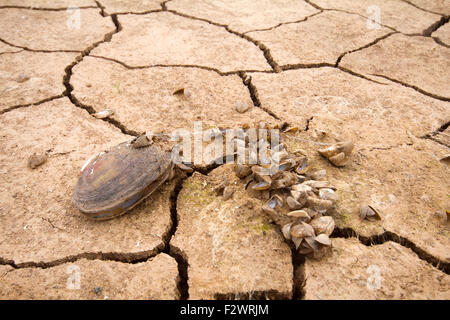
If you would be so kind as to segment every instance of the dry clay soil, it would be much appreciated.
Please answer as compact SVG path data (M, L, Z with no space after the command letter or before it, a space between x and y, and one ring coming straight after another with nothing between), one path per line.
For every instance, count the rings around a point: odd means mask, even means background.
M296 0L209 0L126 0L0 0L0 299L450 299L450 227L445 218L450 207L450 163L444 158L450 155L450 0ZM195 121L202 121L203 129L214 127L231 128L260 122L300 128L284 138L288 150L306 153L310 167L327 171L326 179L337 187L339 198L330 214L337 222L330 254L319 260L302 257L283 238L278 227L260 209L264 201L246 191L244 182L236 177L230 165L211 166L202 161L188 177L175 177L126 215L104 222L90 221L73 206L71 196L82 165L90 156L147 131L169 133L181 128L192 130ZM347 138L356 143L350 163L337 169L316 152L319 147ZM365 202L379 209L383 220L371 222L359 218L358 207ZM213 190L226 177L234 193L227 201ZM35 169L28 168L27 159L34 153L47 153L47 161ZM115 114L99 120L92 114L110 108ZM172 95L178 88L186 88L186 96ZM235 106L248 106L248 110L240 114ZM379 25L370 20L379 13Z

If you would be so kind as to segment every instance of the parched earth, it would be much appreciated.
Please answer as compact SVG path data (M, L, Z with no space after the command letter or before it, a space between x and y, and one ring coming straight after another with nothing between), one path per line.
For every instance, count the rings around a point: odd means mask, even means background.
M0 0L0 299L444 299L450 299L450 223L442 218L450 211L450 160L442 160L450 155L450 0L306 0L302 1L274 0L168 0ZM302 150L313 168L326 169L327 179L338 188L339 199L331 213L336 222L331 253L319 260L302 257L284 239L278 227L260 209L264 200L249 196L244 183L234 175L231 165L196 164L194 172L186 178L175 177L126 215L104 222L90 221L72 205L71 196L82 165L90 156L145 132L170 132L182 128L192 130L195 121L202 121L203 128L235 128L262 121L275 125L300 128L284 141L290 151ZM335 139L351 139L356 144L350 163L343 168L334 167L316 152L319 147ZM368 202L379 209L383 219L375 223L359 219L359 204ZM214 191L214 187L227 177L234 192L228 201ZM28 167L27 160L34 153L46 153L49 159L35 170ZM101 120L92 114L110 108L115 114ZM172 94L181 87L190 93L183 98ZM244 114L236 111L236 105L250 107Z

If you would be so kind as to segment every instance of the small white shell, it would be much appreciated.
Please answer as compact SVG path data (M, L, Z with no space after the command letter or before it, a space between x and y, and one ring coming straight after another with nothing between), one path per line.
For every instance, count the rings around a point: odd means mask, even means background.
M320 180L321 181L315 180L308 180L304 182L303 181L303 185L309 186L309 187L318 189L323 188L330 188L330 185L328 181Z
M326 246L330 246L331 244L331 240L328 235L327 235L323 233L315 237L315 241L316 241L321 244Z
M289 224L284 225L282 229L283 237L284 235L285 239L289 240L291 239L291 235L290 231L292 224L293 223L289 223Z
M99 112L93 114L91 114L95 117L99 119L103 119L108 117L114 114L114 111L113 111L109 109L104 109L106 110L103 110Z
M306 211L302 210L295 210L297 211L292 211L287 214L290 217L299 219L300 221L307 222L311 221L311 218Z
M296 184L292 186L291 185L291 190L298 191L298 192L307 193L312 192L312 187L307 184L306 185L305 182L302 184Z
M236 103L236 109L239 113L243 113L247 111L249 109L249 105L247 103L240 101Z

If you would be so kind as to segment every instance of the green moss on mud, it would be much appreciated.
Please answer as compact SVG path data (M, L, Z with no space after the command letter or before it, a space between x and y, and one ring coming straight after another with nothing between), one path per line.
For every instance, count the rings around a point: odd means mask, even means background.
M203 206L210 203L214 201L220 201L220 198L216 196L213 190L207 186L204 186L202 182L198 179L193 178L189 178L183 183L184 191L182 194L181 199L184 203L195 206Z

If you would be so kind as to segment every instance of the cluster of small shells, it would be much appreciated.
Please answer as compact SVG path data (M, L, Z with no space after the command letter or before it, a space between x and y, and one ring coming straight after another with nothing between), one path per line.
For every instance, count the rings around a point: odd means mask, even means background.
M291 241L299 253L316 258L324 256L329 250L331 246L330 236L336 224L331 216L326 216L327 211L333 207L337 198L336 189L329 182L324 180L326 175L326 170L314 170L307 166L307 157L300 152L289 153L283 143L271 147L269 143L270 137L263 139L259 136L257 141L251 141L245 135L238 143L245 145L245 152L249 154L253 144L257 144L259 154L266 155L255 164L241 163L239 159L235 161L234 168L236 175L246 183L246 189L257 193L267 201L262 207L262 211L269 215L273 221L279 225L286 240Z

